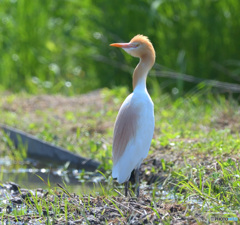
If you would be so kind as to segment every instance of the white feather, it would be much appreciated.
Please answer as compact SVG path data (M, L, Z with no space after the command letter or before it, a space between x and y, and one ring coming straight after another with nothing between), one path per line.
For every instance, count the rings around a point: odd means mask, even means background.
M133 107L138 109L138 114L136 135L130 139L123 154L122 155L115 165L113 165L112 174L113 178L117 178L118 182L122 183L126 181L130 178L131 172L136 168L140 167L142 160L146 158L149 151L150 146L154 131L154 106L152 101L146 89L142 87L141 82L135 88L133 93L129 95L121 106L120 111L129 104L133 104Z

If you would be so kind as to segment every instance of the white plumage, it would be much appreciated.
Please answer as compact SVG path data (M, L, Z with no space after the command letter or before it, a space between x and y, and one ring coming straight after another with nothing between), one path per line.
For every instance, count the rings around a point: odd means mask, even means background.
M133 93L129 95L123 103L120 109L114 126L113 149L113 165L112 174L113 178L116 178L119 183L125 183L125 194L127 197L128 181L132 172L135 168L136 182L137 187L136 195L139 196L139 169L142 162L147 156L151 143L154 131L154 106L146 88L146 81L149 70L151 69L155 61L155 52L151 43L146 36L137 35L128 43L119 43L111 44L111 46L123 48L126 52L135 57L140 58L140 61L134 71L133 78Z
M129 109L133 108L138 109L137 111L127 110L124 112L128 114L134 113L137 118L136 130L136 134L131 138L127 145L123 154L114 166L113 165L112 174L113 178L117 178L118 183L122 183L128 181L132 171L137 168L139 168L142 162L147 156L151 143L153 135L154 129L154 108L153 103L146 89L144 90L136 87L134 92L128 96L122 105L120 109L119 113L127 107ZM118 119L121 121L121 118ZM132 125L128 124L127 126ZM115 151L113 148L113 152Z

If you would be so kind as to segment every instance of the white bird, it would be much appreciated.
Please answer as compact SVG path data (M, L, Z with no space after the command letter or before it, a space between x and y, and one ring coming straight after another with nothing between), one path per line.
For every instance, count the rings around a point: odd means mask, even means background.
M121 48L134 57L141 58L133 73L133 92L124 101L120 109L115 122L112 153L113 155L113 160L112 177L117 179L119 183L125 183L125 194L127 197L128 188L128 184L132 171L135 170L136 188L136 196L139 197L139 169L143 160L147 157L153 136L154 130L154 105L148 93L146 86L146 80L148 73L154 64L155 60L155 51L152 44L146 36L141 35L137 35L128 43L116 43L109 45L112 46Z

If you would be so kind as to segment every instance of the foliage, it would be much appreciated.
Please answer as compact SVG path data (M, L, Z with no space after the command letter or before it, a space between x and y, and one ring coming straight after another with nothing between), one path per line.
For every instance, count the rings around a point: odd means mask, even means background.
M95 2L88 0L79 1L75 0L50 1L44 0L31 1L23 0L1 0L0 5L0 13L1 17L0 26L0 81L2 88L17 91L25 90L32 93L46 92L51 93L61 92L65 94L83 93L101 87L111 87L126 84L130 87L131 83L130 68L135 66L137 60L130 57L118 49L110 48L109 43L119 41L129 41L136 33L141 33L150 37L156 49L157 55L156 62L176 71L193 75L197 77L208 78L232 82L239 81L239 52L240 26L239 15L240 4L238 0L220 1L205 1L197 0L191 1L163 0L122 0L110 1L100 0ZM178 79L173 81L159 78L158 82L163 82L164 87L177 87L181 92L186 89L186 85ZM148 85L152 85L151 78Z
M172 221L171 209L165 209L170 204L179 204L181 215L188 218L193 217L199 219L219 215L237 217L239 206L239 179L240 173L238 152L240 148L239 133L240 122L239 117L239 104L234 100L221 95L215 96L207 89L200 89L187 94L183 97L175 99L175 95L155 93L152 97L155 104L155 112L156 124L154 137L148 157L142 166L143 182L147 180L147 175L165 179L155 180L151 185L141 186L146 195L141 196L151 199L144 209L142 206L139 210L151 209L151 215L155 215L165 221ZM91 191L91 195L79 197L85 204L78 216L84 216L84 210L89 211L92 206L89 202L99 199L99 194L105 197L100 197L103 204L113 207L123 221L131 214L125 213L126 207L121 204L128 203L125 198L117 197L118 201L113 196L120 195L122 187L115 184L111 178L110 172L112 164L111 155L111 147L114 121L120 104L128 93L127 88L120 87L113 89L104 89L99 92L94 92L95 99L84 104L78 104L77 99L83 103L86 96L71 97L43 96L30 96L25 94L21 96L13 94L4 96L0 101L0 121L35 135L42 139L76 152L83 156L96 159L102 162L103 173L106 183L99 188L93 190L87 187L87 194ZM50 203L36 196L33 204L37 211L32 214L41 215L44 220L50 214L63 217L63 212L68 213L64 210L58 211L57 199L62 197L57 196L50 190L49 192L56 203ZM69 210L70 218L76 212L69 209L77 209L73 201L64 202L60 205ZM12 158L20 156L7 151L10 142L5 139L6 145L1 142L1 154L12 154ZM25 214L25 211L14 211L17 216ZM80 179L84 178L84 172L81 173ZM8 218L4 211L1 216ZM164 209L160 207L159 203L164 204ZM4 202L1 207L6 207ZM88 101L91 96L87 95ZM79 190L83 191L79 186Z

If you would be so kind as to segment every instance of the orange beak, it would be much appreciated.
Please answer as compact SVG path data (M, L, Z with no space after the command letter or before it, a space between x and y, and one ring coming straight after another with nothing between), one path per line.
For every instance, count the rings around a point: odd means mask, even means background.
M114 44L110 44L110 46L122 48L131 48L136 47L131 43L112 43Z

